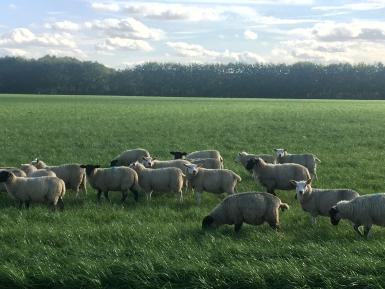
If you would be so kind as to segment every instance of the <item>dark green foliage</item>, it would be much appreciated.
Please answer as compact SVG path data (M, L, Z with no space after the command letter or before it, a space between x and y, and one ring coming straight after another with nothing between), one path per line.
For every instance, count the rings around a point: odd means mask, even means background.
M324 65L309 63L297 63L292 65L280 64L243 64L239 63L223 65L217 64L191 64L187 65L168 63L148 63L121 71L108 68L100 64L91 62L81 62L72 58L60 58L47 56L37 60L30 60L8 57L0 58L0 92L5 93L73 94L139 95L148 96L171 96L257 98L348 99L385 99L385 67L381 63L372 65L362 64L355 65L345 64L336 64Z

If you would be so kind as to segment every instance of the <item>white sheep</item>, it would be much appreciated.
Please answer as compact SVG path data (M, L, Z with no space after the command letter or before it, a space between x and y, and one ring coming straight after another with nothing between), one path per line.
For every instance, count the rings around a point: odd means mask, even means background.
M361 236L367 238L372 225L376 225L380 226L385 227L385 193L376 193L357 197L355 199L348 201L341 201L331 208L329 213L331 222L333 225L337 225L341 219L346 219L350 220L353 224L353 229ZM364 234L361 233L359 229L360 226L364 226Z
M138 176L136 172L132 169L128 167L122 167L102 168L98 165L87 164L89 165L81 165L81 167L86 169L86 172L88 181L93 188L98 191L98 200L100 201L102 192L107 200L110 201L108 193L111 191L119 191L122 193L121 202L123 203L126 199L129 191L133 192L135 201L138 201L138 190L140 190L138 183Z
M289 154L286 149L273 149L276 153L276 158L275 162L280 164L287 163L296 163L305 166L309 171L311 175L312 179L318 179L316 172L316 162L322 162L313 154Z
M61 179L65 182L66 188L76 191L76 196L77 198L80 190L87 194L86 183L86 174L84 169L80 167L80 164L66 164L55 166L49 166L45 164L42 160L36 159L30 163L38 169L44 169L53 171L57 176L57 177Z
M130 168L134 169L137 173L139 178L139 186L142 188L146 195L147 201L151 200L152 193L155 192L164 193L173 192L179 195L179 201L182 202L183 200L183 193L182 189L186 177L183 173L181 169L173 167L154 169L145 168L141 163L137 162L131 164Z
M209 158L215 158L219 160L222 164L223 166L223 159L219 151L215 150L205 150L201 151L196 151L189 153L177 151L173 151L169 153L174 156L174 159L182 159L185 157L186 159L190 159Z
M215 158L201 158L197 159L186 159L193 164L195 164L207 169L223 169L223 163L217 159Z
M63 211L64 207L63 198L65 194L65 185L64 181L56 177L40 177L36 178L22 177L17 177L12 172L6 171L0 171L0 182L5 183L6 188L8 193L11 198L19 201L19 207L22 208L23 202L27 208L28 208L31 201L41 203L47 203L53 206L54 209L58 208Z
M186 164L187 169L186 174L189 184L195 191L196 200L198 205L201 203L201 193L205 191L218 194L224 193L233 194L237 191L235 189L237 182L241 182L241 177L230 170L224 169L205 169L194 164Z
M203 219L202 224L202 229L215 228L223 224L234 225L235 232L238 232L244 222L253 225L259 225L266 222L274 229L279 229L279 207L282 211L290 208L286 203L282 203L279 198L270 194L266 193L247 192L228 196L212 210L210 214Z
M311 187L311 178L306 181L296 181L292 180L291 183L296 186L296 194L297 198L301 205L302 209L310 214L313 225L314 224L318 215L325 216L329 216L330 209L340 201L345 200L352 200L360 195L355 191L350 189L316 189Z
M139 161L147 168L157 169L162 168L175 167L180 169L184 172L186 169L185 165L190 163L189 161L180 159L172 160L158 160L154 158L150 157L144 157Z
M32 172L27 175L29 177L35 177L50 176L55 177L57 176L53 171L44 169L37 169L37 170Z
M37 169L34 165L30 164L21 164L20 169L24 171L25 172L27 176L33 172L37 170Z
M248 161L246 168L248 170L253 170L253 175L254 179L267 189L267 192L275 195L275 189L286 190L291 190L296 188L291 182L292 179L298 181L303 180L307 180L311 178L308 169L302 165L289 163L290 164L269 164L264 161L260 158L257 159L253 158Z
M275 159L272 155L266 154L250 154L246 152L242 151L244 152L239 152L235 158L234 161L241 164L246 168L247 162L252 158L262 158L265 162L270 163L275 163Z
M25 172L24 171L17 168L11 167L0 167L0 171L7 171L11 172L15 175L19 177L25 177L27 176ZM4 183L0 183L0 192L7 192L6 188Z
M150 153L145 149L139 148L135 149L126 150L117 156L111 161L110 166L128 166L133 163L137 161L141 161L143 157L150 157Z

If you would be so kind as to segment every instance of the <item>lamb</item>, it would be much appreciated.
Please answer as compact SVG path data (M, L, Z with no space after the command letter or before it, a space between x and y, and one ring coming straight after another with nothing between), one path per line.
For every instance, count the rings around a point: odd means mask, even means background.
M121 191L122 195L121 200L122 204L126 200L129 190L134 194L135 201L138 201L138 192L139 188L138 181L138 175L132 168L124 167L100 168L100 165L95 165L90 164L86 165L81 165L80 167L85 169L88 179L88 181L93 188L98 191L98 199L100 202L101 196L102 191L106 199L110 201L108 193L111 191Z
M17 168L11 167L0 167L0 172L3 171L7 171L12 172L15 176L22 177L26 177L26 176L25 172ZM7 192L5 185L6 184L0 183L0 192Z
M31 177L35 177L50 176L55 177L57 176L53 171L44 169L37 169L36 171L32 172L26 176Z
M81 168L79 164L67 164L56 166L49 166L45 164L42 160L36 159L30 163L38 169L44 169L53 171L57 176L57 177L61 179L65 182L67 189L75 190L77 198L80 190L87 194L86 183L86 176L85 169Z
M198 205L201 203L201 193L205 191L218 194L224 193L233 194L237 191L235 189L237 182L241 182L241 177L230 170L224 169L205 169L194 164L186 164L187 170L186 172L188 181L191 186L195 191L196 200Z
M235 232L237 232L241 229L243 222L256 226L266 222L274 229L279 229L279 208L283 211L290 208L286 203L282 203L280 199L277 197L267 193L247 192L228 196L212 210L213 211L202 220L202 229L216 228L223 224L234 225Z
M370 229L371 229L372 225L376 225L380 226L385 227L385 193L375 193L361 196L349 201L344 200L339 202L329 210L330 220L333 225L337 225L341 219L346 219L350 220L353 224L353 228L360 236L364 236L367 240ZM364 225L364 233L362 234L358 227Z
M276 153L276 163L281 163L279 164L288 163L296 163L305 166L309 171L312 177L312 179L318 179L316 172L316 162L321 162L315 155L311 154L289 154L286 149L274 149Z
M290 163L286 164L267 164L263 159L259 158L257 159L253 158L248 161L246 168L248 170L253 170L253 176L255 180L259 182L262 186L266 188L268 193L275 195L275 189L288 190L295 189L295 186L289 181L293 180L297 181L306 180L310 179L310 174L307 168L301 165L297 164Z
M250 154L248 153L243 151L238 153L234 160L235 162L240 163L246 168L247 162L252 158L262 158L266 163L270 163L274 164L275 162L275 160L273 156L268 154L258 154L260 155Z
M144 191L146 195L147 200L150 201L153 192L161 192L159 193L173 192L179 195L179 201L182 202L183 200L183 192L182 190L186 175L183 173L181 169L173 167L154 169L145 168L145 166L138 162L136 162L132 164L131 163L130 168L134 169L137 173L139 178L139 185Z
M58 207L62 211L64 208L63 198L66 190L64 181L56 177L40 177L36 178L22 177L18 177L10 171L0 171L0 182L5 184L8 193L10 197L19 201L19 208L21 209L24 203L27 209L29 208L30 202L47 203L55 209Z
M190 159L209 158L214 158L218 159L223 165L223 159L219 151L215 150L205 150L201 151L197 151L189 153L177 151L173 151L169 153L175 156L173 157L176 159L181 159L185 157L186 159Z
M141 148L137 148L137 149L126 150L119 155L117 156L111 161L110 166L128 166L133 163L137 161L141 161L143 157L150 157L150 153L146 150Z
M325 216L329 216L330 209L340 201L345 200L351 200L359 196L359 195L356 191L348 189L315 189L311 187L311 178L306 181L298 181L292 180L291 183L296 186L296 194L299 201L303 210L309 213L311 216L312 223L314 224L318 215Z
M200 158L198 159L187 159L193 164L199 165L203 168L210 169L223 169L223 163L218 160L219 159L213 158Z

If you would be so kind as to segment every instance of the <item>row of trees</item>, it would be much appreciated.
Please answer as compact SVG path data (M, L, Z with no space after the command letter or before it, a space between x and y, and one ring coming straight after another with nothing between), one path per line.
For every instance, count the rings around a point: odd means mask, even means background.
M35 60L11 57L0 58L0 93L78 94L134 95L157 96L189 96L212 97L287 98L335 98L358 99L385 99L385 66L381 63L374 65L361 64L357 65L343 64L324 65L309 63L297 63L292 65L280 64L190 64L186 65L170 63L149 63L123 70L115 70L94 62L82 62L73 58L66 57L62 58L48 56Z

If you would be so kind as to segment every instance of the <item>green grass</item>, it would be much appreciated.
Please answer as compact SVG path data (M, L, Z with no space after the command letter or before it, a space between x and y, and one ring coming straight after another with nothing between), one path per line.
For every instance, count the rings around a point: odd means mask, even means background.
M19 211L4 193L0 197L0 288L235 288L337 288L385 288L385 228L373 227L371 238L367 241L358 237L347 222L343 222L337 227L332 226L327 218L320 218L315 226L311 226L308 215L301 211L291 192L278 192L281 199L291 205L291 210L281 214L281 232L274 232L266 225L256 227L245 225L237 236L229 225L212 232L202 232L201 219L220 201L221 197L204 193L201 207L196 207L192 195L187 195L183 204L179 205L174 196L154 196L150 205L146 204L143 194L137 204L130 195L124 207L119 204L119 193L112 194L113 204L96 204L96 194L90 187L88 196L76 201L73 192L67 192L65 199L66 210L62 213L52 213L44 206L35 205L29 210ZM313 152L322 160L318 170L318 187L349 187L364 193L385 191L385 101L255 100L69 96L19 96L2 95L0 99L0 118L1 132L0 165L17 166L38 157L50 164L57 164L71 162L108 164L115 155L128 148L143 147L161 159L169 159L169 150L219 149L224 157L226 167L239 173L243 179L237 191L262 190L233 159L238 151L269 153L276 147L284 147L293 152Z

